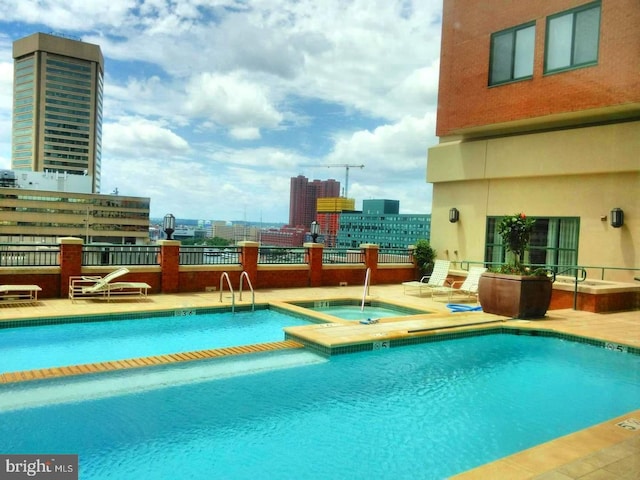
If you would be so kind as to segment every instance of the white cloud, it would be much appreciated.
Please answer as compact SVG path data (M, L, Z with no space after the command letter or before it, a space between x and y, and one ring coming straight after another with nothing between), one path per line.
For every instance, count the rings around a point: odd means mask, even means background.
M185 111L190 115L209 119L222 126L226 126L236 129L242 129L235 131L242 133L244 129L248 128L256 130L260 128L275 128L281 122L283 117L271 103L265 90L259 85L245 80L239 74L219 75L208 73L203 73L191 79L187 87L187 96Z
M252 140L259 139L261 135L259 129L255 127L232 127L230 130L230 135L234 138L241 140Z
M346 3L331 2L327 8L313 9L308 2L300 2L300 9L312 10L295 26L308 31L323 32L332 48L306 57L305 76L298 79L298 87L301 93L339 102L380 117L393 119L402 118L404 110L397 104L398 97L390 94L414 72L432 64L439 54L440 27L437 20L441 9L440 2L415 2L412 10L403 9L400 2L373 2L362 0ZM413 97L402 102L402 106L411 105L414 115L421 108L425 110L436 103L435 90L430 97L425 99L421 92L418 98Z
M400 200L401 213L430 213L432 189L426 182L426 154L427 146L436 143L435 132L435 114L431 113L420 118L408 116L395 123L382 125L371 131L358 131L346 136L336 139L334 149L325 159L327 164L339 164L365 165L364 169L350 168L348 196L357 199L356 207L360 208L362 199L381 198ZM340 181L343 189L346 177L346 169L331 172L331 177ZM311 171L315 176L319 173L320 168L316 168Z
M168 155L183 154L188 152L189 146L187 141L174 133L163 125L141 118L123 118L117 123L108 123L104 125L103 138L103 157L106 161L111 155L116 156L126 155L134 160L138 157L144 157L148 155L157 155L162 158Z
M46 25L52 28L66 31L73 30L89 30L105 25L110 26L124 23L130 11L136 4L135 0L112 0L101 2L89 2L85 0L66 0L62 2L55 0L22 0L18 2L11 0L0 0L0 9L3 13L4 21L14 20L29 23Z
M308 163L309 159L293 151L284 150L279 148L261 147L257 148L233 149L217 149L207 157L216 162L232 165L247 167L253 167L265 172L270 175L275 173L284 175L302 163Z
M347 137L341 138L336 141L334 149L326 160L330 163L353 163L354 158L359 160L355 163L365 163L366 174L372 182L377 178L388 182L395 178L399 178L403 181L410 177L414 177L417 169L425 169L426 145L435 143L434 130L435 119L434 113L420 118L408 116L393 124L382 125L371 131L358 131Z
M13 64L6 62L0 62L0 112L11 111L13 99L12 91L13 87Z
M397 84L392 87L379 109L383 110L391 108L393 110L385 115L389 118L396 118L400 114L405 114L410 113L418 116L429 111L434 112L437 106L438 83L439 69L439 62L435 59L430 65L416 69L411 72Z

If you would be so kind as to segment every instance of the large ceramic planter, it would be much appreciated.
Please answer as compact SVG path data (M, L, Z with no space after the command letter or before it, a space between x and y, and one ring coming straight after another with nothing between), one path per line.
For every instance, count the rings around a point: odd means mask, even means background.
M545 276L524 276L494 273L483 273L478 283L478 298L484 312L496 314L513 318L526 319L543 318L550 304L552 291L552 282L550 278Z

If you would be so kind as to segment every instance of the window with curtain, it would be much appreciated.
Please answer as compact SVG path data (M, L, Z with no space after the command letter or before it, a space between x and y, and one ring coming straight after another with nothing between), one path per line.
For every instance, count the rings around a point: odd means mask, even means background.
M535 24L530 23L495 33L491 37L490 64L489 85L496 85L517 80L532 78L533 72L535 33Z
M545 73L597 64L598 54L601 4L597 1L572 10L551 16L547 18L547 30L545 54Z
M577 264L578 253L579 217L533 217L535 222L530 241L530 249L525 255L525 263L534 265L547 266L572 266ZM485 244L485 257L484 261L490 264L500 264L506 261L506 252L500 236L497 231L497 225L502 217L488 217Z

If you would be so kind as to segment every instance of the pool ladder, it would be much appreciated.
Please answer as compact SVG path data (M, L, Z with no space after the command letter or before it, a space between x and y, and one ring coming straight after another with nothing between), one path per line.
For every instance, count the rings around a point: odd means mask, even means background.
M252 295L252 311L256 310L255 309L255 293L250 280L248 273L245 271L243 271L240 276L239 293L239 300L242 301L242 296L243 278L246 278L246 281Z
M219 299L222 303L223 287L224 286L223 282L226 277L227 283L227 284L231 293L232 305L232 313L236 312L235 311L235 296L232 285L231 284L230 278L227 272L223 272L220 278L220 289L219 287L220 295Z
M220 293L220 302L222 302L223 288L225 279L231 293L232 309L232 313L236 312L235 311L235 294L231 283L230 278L227 272L223 272L220 278L220 285L219 289ZM252 311L256 310L255 309L255 293L250 280L248 273L245 271L243 271L240 276L239 295L239 300L242 301L242 294L243 278L246 278L247 285L248 285L252 295Z

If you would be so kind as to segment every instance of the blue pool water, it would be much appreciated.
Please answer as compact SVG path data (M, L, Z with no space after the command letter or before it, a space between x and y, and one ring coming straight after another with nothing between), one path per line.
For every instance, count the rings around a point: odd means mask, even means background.
M207 381L204 375L185 385L186 367L171 367L161 371L183 381L181 385L150 387L143 391L29 408L11 407L2 401L19 387L0 388L0 450L4 453L79 453L82 480L172 479L441 479L498 458L640 408L640 357L556 339L524 336L491 335L334 357L328 361ZM66 384L58 380L44 383L36 396L47 399L46 389ZM90 387L77 378L70 386L89 396ZM125 384L130 377L124 376L116 383ZM23 388L35 388L33 381Z
M199 350L284 340L283 327L310 324L305 320L266 309L253 312L247 311L141 319L59 324L43 326L0 329L0 372L6 372L71 365Z
M325 313L346 320L357 320L376 319L388 317L395 317L411 315L417 313L427 313L425 312L414 312L401 309L395 309L391 307L375 306L366 306L362 310L360 305L331 305L326 306L310 308L314 311Z

